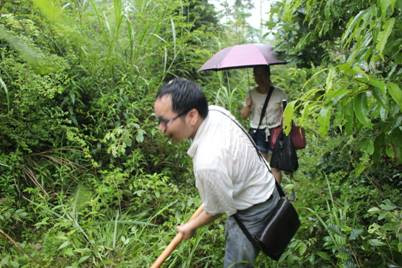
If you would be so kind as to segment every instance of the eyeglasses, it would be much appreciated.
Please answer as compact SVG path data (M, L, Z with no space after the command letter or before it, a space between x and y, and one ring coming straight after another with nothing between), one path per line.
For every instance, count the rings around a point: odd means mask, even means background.
M182 116L187 114L190 111L184 111L180 113L174 117L170 119L167 119L163 117L159 116L156 117L156 119L158 123L158 125L162 124L163 125L166 127L172 122L176 120L178 118Z

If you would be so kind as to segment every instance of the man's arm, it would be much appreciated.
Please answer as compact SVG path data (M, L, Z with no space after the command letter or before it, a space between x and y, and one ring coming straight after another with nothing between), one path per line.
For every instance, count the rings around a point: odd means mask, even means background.
M197 217L193 219L188 221L188 222L177 227L178 232L179 232L183 234L183 239L188 239L192 237L196 229L211 222L217 218L221 214L213 215L207 212L203 209L203 210Z

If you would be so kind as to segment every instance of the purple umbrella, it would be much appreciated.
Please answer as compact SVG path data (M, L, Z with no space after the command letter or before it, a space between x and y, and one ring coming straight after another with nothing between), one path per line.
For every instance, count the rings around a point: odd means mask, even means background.
M239 68L252 67L258 65L264 65L285 64L286 62L277 59L273 50L271 46L263 44L247 44L237 45L230 47L225 48L221 50L214 55L199 69L200 71L215 70L223 70L228 69Z

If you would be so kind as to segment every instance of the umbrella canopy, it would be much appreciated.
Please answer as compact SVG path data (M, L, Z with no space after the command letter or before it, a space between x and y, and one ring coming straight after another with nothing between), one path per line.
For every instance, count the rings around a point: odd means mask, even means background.
M237 68L241 68L252 67L258 65L264 65L285 64L286 62L277 59L273 50L271 46L263 44L255 43L257 44L247 44L237 45L230 47L225 48L221 50L214 55L199 69L200 71L215 70L221 70Z

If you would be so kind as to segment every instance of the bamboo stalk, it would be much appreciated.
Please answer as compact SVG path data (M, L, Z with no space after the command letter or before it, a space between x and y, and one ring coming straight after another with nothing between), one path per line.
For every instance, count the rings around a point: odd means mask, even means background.
M180 243L182 241L183 237L182 233L177 233L177 234L174 238L160 255L152 265L151 268L159 268L167 257L170 256L170 255ZM203 210L203 205L201 205L194 213L191 217L190 220L196 218Z

